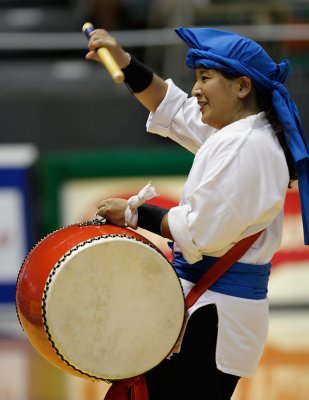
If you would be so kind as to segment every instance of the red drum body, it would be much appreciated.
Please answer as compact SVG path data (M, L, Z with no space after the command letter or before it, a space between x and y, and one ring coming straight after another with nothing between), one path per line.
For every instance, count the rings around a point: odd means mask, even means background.
M170 353L180 334L184 318L184 300L181 285L170 263L160 251L148 239L128 229L106 224L95 220L90 222L68 226L52 233L40 241L29 253L23 263L18 276L16 288L16 306L19 319L26 335L35 349L51 363L64 371L84 378L111 381L124 379L140 375L157 365Z

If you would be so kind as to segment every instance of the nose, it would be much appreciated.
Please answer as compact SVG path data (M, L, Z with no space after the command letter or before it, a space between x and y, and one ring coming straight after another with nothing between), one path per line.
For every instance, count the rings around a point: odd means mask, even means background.
M192 88L191 93L192 96L196 97L200 96L202 92L201 93L201 88L199 82L197 81Z

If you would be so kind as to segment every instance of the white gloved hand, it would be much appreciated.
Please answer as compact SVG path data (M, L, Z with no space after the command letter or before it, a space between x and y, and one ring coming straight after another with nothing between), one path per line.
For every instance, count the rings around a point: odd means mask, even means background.
M159 195L155 192L155 188L151 185L150 181L144 188L142 188L138 194L128 199L128 206L125 212L125 221L126 225L135 229L137 228L138 220L138 207L145 203L148 199L149 200L154 197L158 196Z

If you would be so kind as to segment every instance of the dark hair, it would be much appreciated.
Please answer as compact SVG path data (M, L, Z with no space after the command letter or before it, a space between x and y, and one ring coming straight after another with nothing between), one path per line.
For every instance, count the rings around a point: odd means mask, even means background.
M289 187L290 189L294 180L295 182L298 178L298 172L296 168L290 151L287 145L284 135L283 129L278 119L277 114L272 104L272 97L271 93L262 91L256 88L255 89L255 93L258 109L265 112L266 117L273 129L274 133L277 137L285 155L288 167L290 180L289 183Z
M298 173L293 160L292 156L288 147L284 136L283 129L279 121L275 110L272 104L272 93L260 90L254 86L254 91L258 109L265 112L265 116L272 127L275 135L277 137L285 155L288 167L290 180L288 185L290 189L294 180L295 182L298 178ZM227 79L231 80L237 78L236 76L220 71L221 74Z

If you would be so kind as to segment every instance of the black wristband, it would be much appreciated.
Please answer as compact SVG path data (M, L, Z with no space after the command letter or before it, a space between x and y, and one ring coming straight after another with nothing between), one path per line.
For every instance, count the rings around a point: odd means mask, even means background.
M168 212L170 210L163 208L159 207L149 204L144 204L138 208L138 226L142 228L150 231L159 235L161 235L161 223L164 217Z
M130 62L128 66L122 69L125 78L124 81L129 89L133 93L139 93L145 90L149 86L152 81L153 77L153 71L132 55Z

